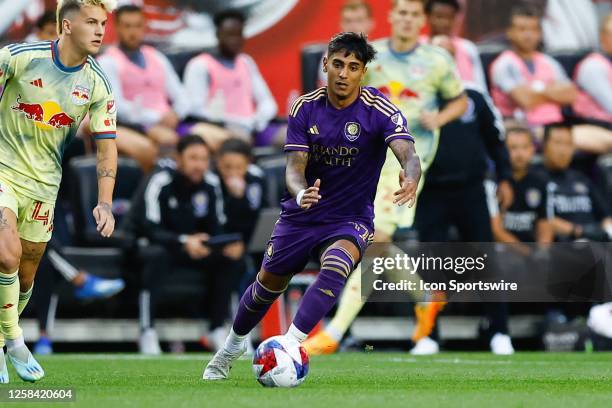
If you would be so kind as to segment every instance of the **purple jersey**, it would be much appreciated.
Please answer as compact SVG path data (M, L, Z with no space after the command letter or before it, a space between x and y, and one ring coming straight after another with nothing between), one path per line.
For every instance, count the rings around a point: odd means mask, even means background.
M360 221L371 225L374 216L373 205L381 169L385 161L387 145L393 140L400 139L413 140L406 127L406 120L402 114L384 95L374 88L363 87L356 101L344 109L336 109L328 100L327 89L324 87L296 99L292 107L288 119L287 139L284 150L310 152L305 176L309 186L313 185L317 178L321 180L320 193L322 197L318 204L305 211L298 206L294 197L286 192L281 202L282 209L281 218L292 223L305 224L318 224L348 221Z

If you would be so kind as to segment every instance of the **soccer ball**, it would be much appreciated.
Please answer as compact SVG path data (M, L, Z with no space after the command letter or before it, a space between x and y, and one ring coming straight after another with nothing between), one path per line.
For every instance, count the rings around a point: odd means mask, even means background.
M274 336L261 343L255 352L253 360L253 371L258 382L266 387L296 387L303 383L308 373L309 367L309 359L305 350L296 340L283 336Z

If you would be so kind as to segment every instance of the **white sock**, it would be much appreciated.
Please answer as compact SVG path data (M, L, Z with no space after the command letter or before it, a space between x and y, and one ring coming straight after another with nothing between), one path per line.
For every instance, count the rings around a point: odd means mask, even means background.
M290 336L289 337L294 339L300 343L301 343L306 340L308 334L301 331L293 324L292 323L289 329L286 334L286 336Z
M329 336L337 342L340 342L342 339L343 335L344 334L339 331L333 326L332 325L328 325L324 330Z
M224 348L228 351L232 352L236 352L241 349L242 345L247 337L247 335L240 335L236 334L232 328L230 332L225 341Z
M6 342L7 350L12 351L17 348L22 347L25 345L24 339L23 335L15 339L6 339Z

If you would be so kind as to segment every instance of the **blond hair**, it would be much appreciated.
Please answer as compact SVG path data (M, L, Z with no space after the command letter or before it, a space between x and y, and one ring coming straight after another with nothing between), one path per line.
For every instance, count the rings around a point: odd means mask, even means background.
M72 11L80 10L81 7L86 6L101 6L109 13L113 12L117 6L117 0L58 0L57 11L56 9L57 27L57 33L60 34L62 33L62 22L66 15L67 14Z

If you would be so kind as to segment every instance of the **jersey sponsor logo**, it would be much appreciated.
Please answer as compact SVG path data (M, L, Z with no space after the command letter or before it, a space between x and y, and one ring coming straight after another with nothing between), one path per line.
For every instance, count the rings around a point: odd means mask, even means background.
M109 100L107 103L107 113L110 114L114 114L116 111L115 101L113 100Z
M542 198L539 190L531 188L526 191L525 198L527 205L531 208L535 208L539 206Z
M65 127L70 127L77 121L64 112L59 104L53 101L47 101L40 104L36 103L27 103L21 101L21 95L19 95L16 100L16 104L11 107L11 109L17 112L21 112L25 117L27 119L35 122L35 126L40 129L45 130L59 129Z
M61 112L52 116L49 120L48 125L55 127L57 129L59 129L63 127L68 127L72 126L73 123L74 125L75 120L70 117L70 116L63 112Z
M361 126L359 123L355 122L346 122L344 130L345 136L348 140L352 142L356 140L360 135L361 131Z
M84 86L80 85L76 85L74 89L72 90L71 95L71 99L74 104L80 106L87 104L90 100L90 89Z
M42 122L44 110L41 104L33 104L22 102L20 94L17 98L16 104L10 108L14 110L23 113L27 119L36 121L37 122Z
M317 163L321 162L330 166L336 166L351 167L360 152L359 148L355 147L341 146L326 146L318 144L313 144L311 147L311 152L310 159Z
M192 199L192 203L194 211L194 215L197 217L203 217L207 215L208 211L208 195L204 192L200 192L195 194Z

